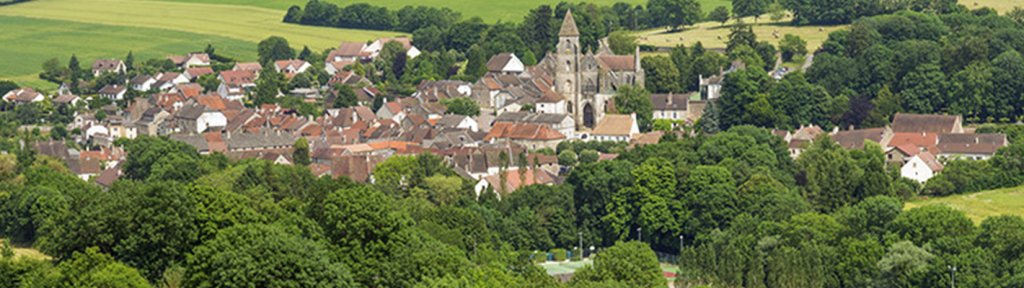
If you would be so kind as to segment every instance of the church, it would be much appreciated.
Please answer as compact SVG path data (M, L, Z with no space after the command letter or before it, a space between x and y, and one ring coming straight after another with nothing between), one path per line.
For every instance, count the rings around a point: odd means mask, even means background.
M494 56L487 64L489 72L474 85L474 94L482 107L493 108L498 114L518 111L524 107L532 107L537 113L569 113L575 121L577 130L583 131L592 129L614 105L612 101L619 86L630 85L644 87L644 73L638 47L632 55L615 55L608 47L606 40L602 40L598 51L581 51L580 34L571 11L567 11L558 34L558 42L554 51L550 51L536 66L525 66L514 54L504 53Z

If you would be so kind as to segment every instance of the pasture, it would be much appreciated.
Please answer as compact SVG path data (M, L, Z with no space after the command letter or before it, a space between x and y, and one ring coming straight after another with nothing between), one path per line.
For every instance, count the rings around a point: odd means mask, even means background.
M462 13L465 18L480 17L486 22L492 23L500 21L507 22L519 22L528 11L542 4L556 5L563 1L572 3L583 2L609 6L619 2L646 5L647 0L587 0L579 1L573 0L569 1L563 0L518 0L496 1L470 0L402 0L376 1L356 0L325 0L329 2L344 5L359 3L370 3L374 5L379 5L393 9L399 9L405 6L423 6L446 7ZM294 5L304 6L309 0L163 0L167 1L197 3L210 3L253 6L272 9L285 10ZM719 6L731 7L731 0L698 0L705 13Z
M1024 216L1024 186L1020 187L985 191L976 193L935 198L914 200L906 203L904 209L909 209L929 205L945 205L964 212L972 220L977 224L987 217L1006 214Z

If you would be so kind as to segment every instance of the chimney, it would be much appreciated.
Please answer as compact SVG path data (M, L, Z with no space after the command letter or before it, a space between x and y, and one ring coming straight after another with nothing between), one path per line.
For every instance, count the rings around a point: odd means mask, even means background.
M667 102L668 106L671 106L673 102L673 94L674 93L670 92L667 97Z

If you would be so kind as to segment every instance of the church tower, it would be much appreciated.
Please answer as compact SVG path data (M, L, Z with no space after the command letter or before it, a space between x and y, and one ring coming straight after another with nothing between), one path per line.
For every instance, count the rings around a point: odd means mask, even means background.
M566 13L558 35L559 41L556 46L555 57L556 62L555 67L554 79L555 83L555 90L567 100L567 110L572 114L577 124L577 128L583 127L583 109L580 85L580 61L581 57L580 50L579 32L573 17L571 9Z

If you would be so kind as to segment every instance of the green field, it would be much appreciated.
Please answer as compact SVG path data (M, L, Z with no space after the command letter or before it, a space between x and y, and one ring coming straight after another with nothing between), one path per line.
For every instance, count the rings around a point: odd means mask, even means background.
M356 3L369 3L395 9L407 6L425 6L448 7L463 14L464 18L479 16L485 21L493 23L498 21L511 22L518 22L530 10L542 4L556 5L566 0L514 0L498 1L476 0L403 0L377 1L355 0L325 0L329 2L345 5ZM198 3L213 3L239 5L248 5L273 9L284 10L293 5L304 6L308 1L304 0L175 0L164 0L168 1ZM618 2L623 2L633 4L646 4L648 0L585 0L581 1L565 1L574 3L583 2L609 6ZM698 0L702 6L702 10L706 12L711 10L718 6L731 7L731 0Z
M904 208L907 209L935 204L948 206L964 212L971 219L976 223L980 223L985 217L1007 214L1024 216L1024 186L1020 187L986 191L977 193L936 198L916 200L907 203Z
M37 74L42 70L41 64L49 58L59 58L65 65L72 54L76 54L86 68L95 59L106 57L124 58L131 49L138 59L154 58L191 51L200 51L205 48L206 43L211 43L226 55L246 60L255 60L256 43L217 36L157 29L80 23L76 22L5 16L0 15L0 26L5 27L5 32L0 34L0 40L7 45L0 45L4 65L0 65L0 78L10 78L26 85L54 88L52 84L38 79Z
M364 41L387 36L402 35L394 32L324 28L281 23L282 11L257 7L136 0L38 0L9 6L0 6L0 25L4 31L0 36L5 45L0 46L4 66L0 64L0 79L12 79L22 84L46 88L56 88L53 84L40 80L36 76L41 70L41 65L45 60L56 57L66 64L71 54L77 54L85 67L99 57L124 57L130 49L140 60L202 50L209 43L215 44L219 53L245 60L255 60L256 42L273 35L284 36L297 48L307 45L317 50L335 47L341 40Z

